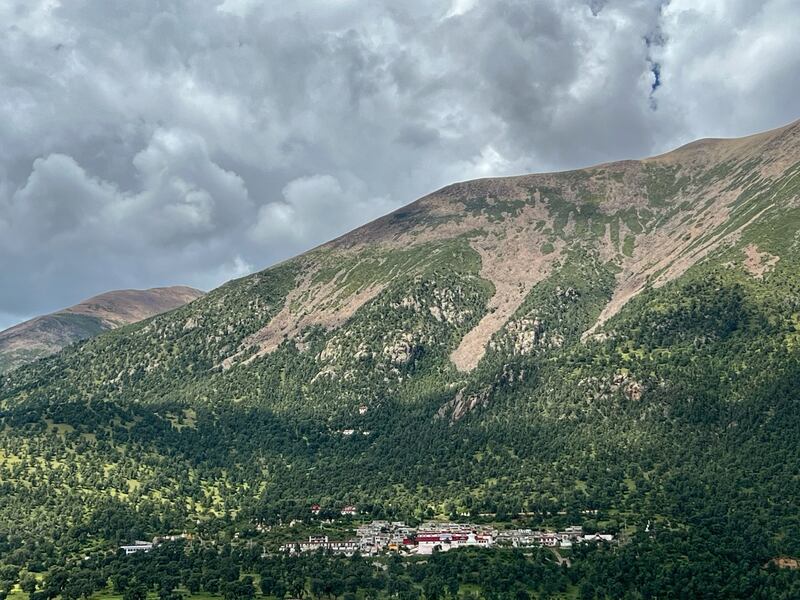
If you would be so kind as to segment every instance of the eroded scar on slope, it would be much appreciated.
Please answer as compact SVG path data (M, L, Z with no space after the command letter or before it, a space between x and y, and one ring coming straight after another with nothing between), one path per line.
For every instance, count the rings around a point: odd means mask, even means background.
M237 363L247 350L256 348L255 352L240 362L246 364L277 349L284 340L296 338L306 328L317 325L327 329L333 329L339 327L352 317L359 308L374 298L386 287L385 283L374 282L359 289L352 293L347 293L338 281L341 273L328 282L314 284L313 279L317 269L311 269L305 273L298 286L293 289L286 298L283 308L261 329L243 340L235 354L225 359L221 364L223 369L227 369Z
M617 275L617 285L610 300L603 309L595 323L581 335L584 342L595 334L609 319L615 315L632 299L640 293L649 285L656 288L676 279L724 244L731 244L738 240L744 230L760 218L769 207L762 209L742 224L732 230L720 230L730 217L731 205L738 195L738 191L715 192L717 200L697 213L697 225L691 228L687 234L682 233L679 214L659 232L643 235L637 245L633 258L624 263L622 271ZM757 249L745 250L752 268L759 269L752 275L759 277L777 262L778 257L767 258L762 265L765 255L757 254Z
M554 252L543 255L539 249L542 242L526 237L518 236L511 241L505 240L501 247L498 242L488 239L472 242L472 247L480 254L482 263L480 276L494 285L495 291L487 306L487 313L472 330L463 337L458 347L451 353L450 359L459 371L468 372L475 368L484 355L488 343L494 334L501 329L517 310L535 284L546 278L550 273L556 260L560 256L563 243L559 242Z
M773 269L781 257L765 252L761 252L756 244L751 243L744 248L745 259L743 265L746 270L756 279L762 279L766 273Z

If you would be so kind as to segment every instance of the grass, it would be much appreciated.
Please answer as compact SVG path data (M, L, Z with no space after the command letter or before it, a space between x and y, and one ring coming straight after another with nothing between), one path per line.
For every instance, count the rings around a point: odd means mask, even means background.
M640 216L634 207L624 211L620 215L623 221L629 230L635 234L643 233L644 229L640 219Z
M477 273L480 268L480 256L470 248L466 236L443 242L420 244L405 251L394 250L369 250L362 252L356 257L337 254L318 253L322 265L310 281L313 286L334 283L341 292L341 297L346 297L371 285L384 284L399 276L417 272L423 273L446 265L449 271Z
M635 243L635 236L630 234L626 234L623 242L622 253L628 257L632 257L634 249Z
M493 222L498 222L502 221L509 216L517 216L526 203L524 200L514 200L479 198L475 198L463 201L466 211L476 216L483 215Z
M652 165L647 165L645 169L646 173L646 177L645 184L649 202L652 206L659 207L663 207L667 205L669 200L675 197L690 181L687 176L678 177L678 167L668 167Z
M25 593L20 589L19 585L15 585L11 590L8 596L7 595L7 600L28 600L29 594Z

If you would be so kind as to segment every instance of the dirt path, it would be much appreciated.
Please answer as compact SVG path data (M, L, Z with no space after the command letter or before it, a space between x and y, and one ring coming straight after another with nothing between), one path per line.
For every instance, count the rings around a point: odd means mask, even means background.
M571 567L571 560L567 557L563 557L559 552L557 548L551 547L550 549L554 555L558 562L559 566L565 564L568 568Z

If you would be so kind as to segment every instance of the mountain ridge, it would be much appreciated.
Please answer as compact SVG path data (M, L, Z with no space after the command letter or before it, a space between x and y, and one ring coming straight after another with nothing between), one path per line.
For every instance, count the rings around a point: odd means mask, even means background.
M139 321L178 307L202 296L202 292L186 286L170 286L138 290L134 289L116 290L96 295L72 306L27 320L0 332L0 372L12 369L28 362L56 352L65 346L98 334L104 331Z
M488 199L493 194L531 204L525 196L529 189L556 185L559 180L582 177L586 174L608 171L616 175L633 178L627 189L618 190L620 197L596 205L599 212L609 214L631 209L654 210L637 185L647 186L649 181L642 182L642 172L650 165L672 165L684 159L689 164L678 166L692 176L696 160L711 153L718 163L752 160L756 151L772 152L768 168L776 170L782 166L776 155L784 138L795 141L800 129L800 120L782 127L742 138L699 140L658 156L636 161L629 160L605 163L584 169L547 173L473 180L449 185L333 240L303 255L308 256L328 250L357 251L367 245L382 245L389 248L417 245L418 238L443 239L492 225L477 218L453 232L453 222L466 207L461 199L482 194ZM616 252L623 266L616 297L611 300L593 328L584 333L588 336L632 297L643 290L648 277L660 270L659 281L672 279L721 244L729 242L737 232L729 232L719 239L709 239L686 258L678 260L697 240L681 244L646 231L639 247L660 252L663 264L643 265L635 244L630 257ZM501 310L500 314L489 318L494 323L484 324L483 333L477 332L456 357L456 362L468 370L475 367L475 361L458 355L480 353L480 349L520 304L525 294L538 280L521 272L499 279L488 248L478 248L480 241L473 244L487 265L483 275L502 288L495 300L494 312ZM713 203L695 214L693 218L706 220L691 235L705 237L726 219L728 211L743 189L734 187L726 190L704 190L705 196L720 195ZM555 255L532 254L528 248L527 260L539 260L538 267L543 277L547 275L549 264L559 257L558 239L527 239L525 243L554 244ZM552 221L553 217L536 199L533 206L524 206L533 218ZM355 308L371 299L380 289L376 288L355 299ZM423 222L422 227L409 231L407 221L416 217ZM668 171L654 176L672 178L666 185L675 185L678 176ZM610 239L604 241L601 251L609 255L614 253ZM449 218L451 231L435 222L437 217L443 221ZM524 250L518 246L507 249L507 253L521 254ZM305 305L303 311L313 312L313 306ZM264 331L262 337L270 338L272 332ZM623 231L623 236L640 232ZM274 340L264 347L274 347ZM424 220L432 221L427 227ZM680 224L673 223L676 230Z

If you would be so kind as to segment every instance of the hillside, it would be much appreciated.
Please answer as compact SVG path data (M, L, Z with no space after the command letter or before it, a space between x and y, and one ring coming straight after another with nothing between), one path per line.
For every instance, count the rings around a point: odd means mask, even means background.
M776 557L800 557L800 361L800 121L774 131L736 140L702 140L655 158L606 164L582 170L473 181L451 185L297 258L222 286L192 303L160 316L101 335L0 378L0 533L5 533L5 565L23 566L35 558L45 569L57 558L110 548L117 542L186 529L216 540L258 540L263 527L307 517L309 504L356 505L375 518L483 515L503 523L516 516L527 524L573 522L616 532L629 541L615 552L599 550L575 561L571 577L591 583L601 597L643 597L738 597L791 597L800 587L795 573L762 567Z
M7 371L42 357L50 355L75 342L92 337L110 329L133 323L179 307L202 296L202 292L182 285L144 290L124 290L108 292L91 298L76 305L47 315L37 317L0 332L0 373Z

